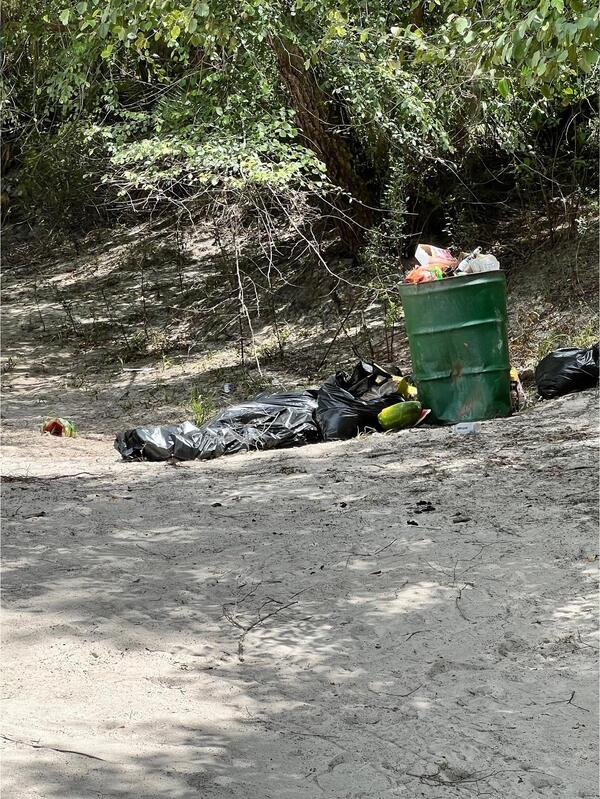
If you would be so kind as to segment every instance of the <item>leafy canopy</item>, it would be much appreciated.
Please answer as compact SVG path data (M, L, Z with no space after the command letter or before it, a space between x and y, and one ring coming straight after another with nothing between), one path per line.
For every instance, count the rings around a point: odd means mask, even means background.
M392 185L400 173L407 188L425 193L441 162L456 176L473 153L526 151L533 137L554 116L593 95L597 84L599 8L583 0L483 0L476 4L463 0L432 0L422 3L346 0L203 0L189 3L178 0L51 0L41 13L29 0L9 0L5 3L7 64L3 90L3 125L26 145L40 134L57 134L63 126L77 122L87 151L104 158L101 182L123 196L198 197L225 188L239 193L249 186L277 191L286 186L321 194L328 189L326 154L316 152L302 130L274 54L274 43L296 47L303 56L305 73L315 80L330 104L343 109L335 129L358 142L381 188L381 195L400 194Z

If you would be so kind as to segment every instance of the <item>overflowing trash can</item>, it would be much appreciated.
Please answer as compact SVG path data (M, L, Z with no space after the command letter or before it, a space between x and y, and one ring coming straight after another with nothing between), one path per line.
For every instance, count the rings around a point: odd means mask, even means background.
M496 270L419 283L403 283L400 289L413 366L413 376L422 405L431 409L430 420L442 424L453 424L465 421L476 421L507 416L511 414L510 369L507 334L506 283L503 272Z

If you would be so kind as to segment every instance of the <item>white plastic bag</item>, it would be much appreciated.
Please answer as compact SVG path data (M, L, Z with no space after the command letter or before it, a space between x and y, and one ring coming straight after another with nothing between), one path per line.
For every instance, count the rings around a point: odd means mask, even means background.
M456 274L473 274L498 270L500 269L500 264L494 255L481 253L481 248L478 248L460 262L456 270Z
M422 244L418 244L415 254L415 257L420 266L426 267L431 266L439 266L441 269L452 268L457 265L457 260L452 255L449 250L439 248L432 245Z

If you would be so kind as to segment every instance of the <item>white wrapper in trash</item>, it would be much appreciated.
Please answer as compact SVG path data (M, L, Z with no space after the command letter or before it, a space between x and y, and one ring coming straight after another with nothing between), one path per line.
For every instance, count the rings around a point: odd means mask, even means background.
M498 270L500 269L500 264L494 255L481 253L480 251L476 250L460 262L456 270L456 274L473 274Z
M429 266L438 266L443 269L456 267L457 259L453 257L449 250L436 247L432 245L422 244L418 244L415 254L415 257L420 266L426 267Z

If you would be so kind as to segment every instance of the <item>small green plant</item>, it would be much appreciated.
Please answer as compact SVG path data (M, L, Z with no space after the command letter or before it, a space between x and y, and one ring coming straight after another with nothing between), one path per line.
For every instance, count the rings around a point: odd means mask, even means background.
M286 325L278 329L275 334L271 335L262 342L256 346L256 357L261 361L267 361L283 353L287 342L290 336L290 332Z
M561 347L577 347L581 348L588 347L598 341L598 318L593 318L577 332L570 333L566 332L554 332L544 337L538 345L537 352L537 358L540 360L551 351Z
M286 323L282 326L276 328L276 336L280 352L283 353L286 346L290 338L291 334L290 328Z
M259 394L268 390L272 390L273 386L271 380L265 376L243 370L239 370L237 374L237 380L238 390L240 394L249 397Z
M147 348L147 338L143 330L138 330L127 338L127 344L130 354L135 355L142 355L146 354Z
M213 400L208 396L202 394L198 389L194 389L190 401L190 408L193 414L194 422L197 426L200 426L206 422L215 412L215 408Z
M161 355L164 364L165 355L165 351L168 347L168 335L163 331L151 331L147 337L147 350L152 353Z

